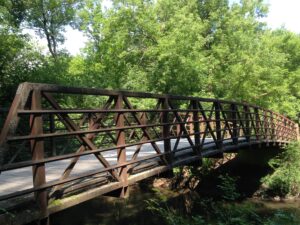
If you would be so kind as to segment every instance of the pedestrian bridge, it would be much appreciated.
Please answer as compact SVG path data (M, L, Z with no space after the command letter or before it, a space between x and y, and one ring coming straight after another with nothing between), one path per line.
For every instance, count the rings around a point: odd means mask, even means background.
M149 177L160 174L178 166L201 161L203 157L223 157L223 154L252 146L256 148L270 145L279 147L297 139L298 135L298 125L284 116L251 104L214 99L121 91L67 87L47 84L23 83L19 86L10 108L6 113L0 114L1 133L0 138L0 210L0 224L22 224L37 220L42 224L49 224L48 215L104 194L126 197L129 193L129 185Z

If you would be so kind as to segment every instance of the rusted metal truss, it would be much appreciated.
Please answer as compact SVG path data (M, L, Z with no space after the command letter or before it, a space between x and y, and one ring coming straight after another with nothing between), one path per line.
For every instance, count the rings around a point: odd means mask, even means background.
M0 138L0 172L27 167L32 167L33 187L14 193L0 196L1 201L33 193L42 212L47 216L47 206L50 199L60 198L71 192L88 189L104 184L117 182L122 188L121 196L126 196L129 176L163 165L171 167L190 158L199 160L208 152L213 150L215 154L221 154L228 149L238 149L241 144L280 144L289 142L297 139L297 128L295 123L282 115L254 105L214 99L121 91L102 90L98 89L66 87L54 85L29 83L21 83L18 89L1 131ZM87 155L94 155L101 165L100 169L76 176L70 175L80 158ZM66 159L71 159L66 165L58 180L47 182L45 164ZM116 159L114 163L109 162L104 152L116 152ZM144 157L141 153L146 145L154 151ZM129 159L126 151L130 147L136 147L132 155ZM185 146L180 145L182 140L186 142Z

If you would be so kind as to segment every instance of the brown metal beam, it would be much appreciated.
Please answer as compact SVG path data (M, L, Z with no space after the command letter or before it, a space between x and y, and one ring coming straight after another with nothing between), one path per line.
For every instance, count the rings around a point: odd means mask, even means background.
M125 131L121 129L119 130L118 130L116 135L117 143L117 161L118 165L120 165L126 163L127 159L126 158L126 148L124 147L118 147L120 146L124 146L126 143ZM120 180L123 184L123 186L121 190L120 197L124 198L128 196L129 195L128 178L128 168L129 167L125 166L119 168L119 174ZM123 113L118 113L115 118L115 121L116 127L124 127L124 121L125 121ZM119 94L116 98L115 108L118 109L123 109L123 96Z
M32 166L33 183L33 187L38 188L46 183L45 165L46 164L42 163L37 165ZM31 140L32 161L40 160L44 160L44 141L40 139ZM46 190L43 190L35 192L35 197L40 209L43 216L48 217L47 207L48 205L48 196ZM30 126L32 135L41 134L43 133L43 120L41 115L39 116L30 116ZM32 95L31 107L33 110L37 109L41 109L41 94L39 91L33 90Z

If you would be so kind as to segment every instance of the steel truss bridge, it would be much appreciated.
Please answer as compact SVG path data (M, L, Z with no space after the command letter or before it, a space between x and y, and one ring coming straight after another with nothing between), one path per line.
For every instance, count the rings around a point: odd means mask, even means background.
M11 106L7 113L3 113L0 140L0 207L3 211L0 215L0 224L20 224L38 220L43 224L49 224L49 215L101 195L114 193L121 197L128 196L130 185L144 179L170 170L174 167L200 161L205 157L223 157L224 153L237 151L242 148L252 146L256 148L265 145L281 146L296 140L298 136L298 125L284 116L266 109L250 104L214 99L157 94L70 87L33 83L23 83L19 86ZM12 212L18 217L11 217Z

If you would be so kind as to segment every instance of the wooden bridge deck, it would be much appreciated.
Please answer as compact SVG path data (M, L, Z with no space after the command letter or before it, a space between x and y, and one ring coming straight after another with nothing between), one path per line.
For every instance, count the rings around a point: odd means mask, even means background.
M179 165L184 165L196 161L200 162L203 157L222 157L223 153L235 151L244 147L265 144L285 144L298 139L298 127L293 121L277 113L253 105L213 99L120 91L113 91L85 88L74 88L43 84L22 83L19 88L7 116L0 135L0 208L4 209L3 213L0 212L0 224L20 224L38 220L43 224L49 224L48 216L51 214L93 198L117 190L121 198L128 194L128 186L143 179L162 173ZM11 212L16 213L18 217L11 217ZM81 108L71 108L77 105ZM28 217L28 209L31 213Z

